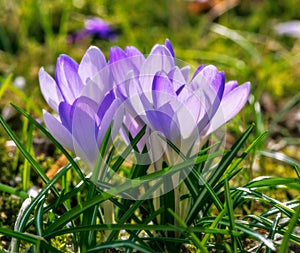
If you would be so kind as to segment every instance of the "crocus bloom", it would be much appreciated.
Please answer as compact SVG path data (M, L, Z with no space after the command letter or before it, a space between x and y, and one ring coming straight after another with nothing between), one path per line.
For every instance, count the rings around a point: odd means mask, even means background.
M113 29L111 25L102 19L95 17L90 17L85 20L85 24L83 29L70 35L68 39L69 41L73 43L85 37L90 36L94 36L92 37L108 40L112 40L116 38L117 34L115 30Z
M55 78L54 79L42 68L40 69L39 76L40 85L43 96L53 110L58 114L59 119L44 110L44 120L47 127L50 132L61 144L81 157L87 164L90 169L95 165L103 139L112 122L113 124L112 139L116 134L121 125L123 117L123 113L120 99L116 98L112 88L113 83L105 57L99 49L95 47L90 47L85 54L79 64L67 55L62 55L58 58L56 66Z
M128 47L123 50L117 47L111 49L110 58L110 65L113 76L118 88L118 94L126 103L128 111L135 120L128 128L134 136L143 125L147 125L149 134L145 138L143 144L147 142L146 138L151 139L147 144L153 159L156 160L167 153L167 160L172 163L174 162L164 144L159 150L159 140L153 137L152 133L158 133L168 139L180 149L183 153L187 153L194 145L199 146L204 139L234 117L244 106L248 98L251 84L247 83L239 86L236 81L225 82L225 74L212 65L206 66L200 65L190 80L189 77L189 67L179 68L176 64L176 60L173 48L168 39L165 45L155 45L146 58L135 47Z
M91 35L104 39L109 39L107 40L113 39L116 37L116 33L114 29L112 28L110 24L99 18L93 17L92 18L88 18L85 22L85 31L87 35Z
M169 140L185 154L194 154L208 136L234 117L244 106L248 98L251 84L247 83L239 86L236 81L225 82L225 74L212 65L206 66L200 65L190 79L190 66L179 68L171 42L167 39L165 45L155 45L148 56L144 56L137 48L130 46L123 50L117 46L111 49L108 63L100 50L95 47L90 47L79 64L66 55L61 55L57 60L55 79L41 68L39 75L41 90L44 97L54 112L58 113L58 118L45 111L44 116L45 123L48 129L59 142L79 156L87 163L91 170L95 165L104 136L113 121L112 139L116 136L123 123L133 137L146 125L147 127L146 133L138 145L139 151L142 151L146 146L153 164L163 161L173 165L178 161L175 152L161 139L161 135ZM130 138L122 132L124 139L128 144Z
M292 37L299 38L300 38L300 20L291 20L291 21L280 23L274 26L275 31L279 34L282 35L288 35Z

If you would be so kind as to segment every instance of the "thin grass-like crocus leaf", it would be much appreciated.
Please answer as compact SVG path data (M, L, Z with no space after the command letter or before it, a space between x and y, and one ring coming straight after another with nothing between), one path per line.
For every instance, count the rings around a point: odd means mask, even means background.
M102 181L104 176L105 177L106 166L109 164L109 161L104 161L105 154L107 149L111 133L113 122L112 122L106 133L104 137L100 148L98 157L93 171L90 179L91 179L92 182L96 182L100 176L100 177ZM110 157L109 155L108 160ZM101 176L99 175L101 174Z
M244 193L244 198L250 197L253 198L253 196L257 198L258 200L267 202L271 204L275 207L279 209L280 211L284 213L289 217L294 214L295 211L289 207L288 207L279 201L264 194L249 188L243 187L239 187L235 189Z
M65 174L67 170L69 170L72 166L73 165L69 164L68 165L64 167L49 181L39 193L31 202L27 209L25 210L23 215L20 221L19 230L20 232L24 232L25 227L28 222L30 215L37 206L40 201L47 195L48 195L48 192L61 177Z
M23 199L24 199L28 198L28 194L26 192L22 191L10 186L6 185L2 183L0 183L0 191L1 191L11 194L21 197Z
M12 106L24 116L33 124L43 133L49 138L62 153L66 156L68 160L72 165L73 166L80 177L82 179L86 178L85 177L81 170L78 166L76 162L74 160L70 155L63 147L47 130L38 122L34 119L25 111L21 108L13 104L11 104Z
M261 61L261 56L260 54L254 46L243 36L237 31L230 29L227 27L226 27L216 23L211 26L211 30L216 33L221 35L231 40L239 45L244 49L245 49L248 54L256 61Z
M236 230L234 213L232 199L232 195L231 197L230 190L228 181L227 177L224 181L225 182L224 186L225 198L226 202L224 203L226 204L229 221L230 227L229 226L230 231L234 231ZM231 239L232 246L231 248L232 252L237 252L237 241L238 239L233 235L232 234Z
M240 233L242 233L243 239L246 235L260 242L263 242L265 245L273 250L275 250L275 246L273 242L255 230L250 227L248 222L243 221L239 220L236 220L235 223L236 230ZM202 219L201 223L200 223L196 225L201 227L205 224L212 223L215 221L215 217L206 217ZM228 226L229 228L230 224L228 218L229 217L224 217L218 221L217 225L222 226ZM234 235L238 236L238 233Z
M97 195L90 199L81 203L81 205L78 205L66 212L59 218L53 223L47 227L45 231L45 235L49 234L49 233L61 228L71 220L76 217L77 217L86 210L94 206L99 204L108 199L112 196L103 192L101 195Z
M281 109L279 113L278 112L272 121L269 127L269 131L272 132L276 126L277 126L280 121L286 114L288 112L298 103L299 103L300 99L300 92L298 92L295 96L291 98L287 104Z
M300 189L300 178L293 178L275 177L265 176L263 176L255 178L245 185L245 186L253 189L263 187L274 187L279 185L283 185L287 186L291 184L294 184L299 185L298 189Z
M195 234L193 231L190 231L188 225L181 219L179 215L178 215L173 211L171 209L167 209L176 220L186 231L190 236L192 241L193 241L196 247L198 247L198 250L200 250L200 252L209 253L209 252L206 247L202 244L200 240Z
M42 237L35 235L27 233L20 232L11 230L6 228L0 227L0 234L2 234L11 237L30 243L34 245L39 245L40 247L41 248L48 251L49 252L58 253L62 253L62 252L51 245Z
M130 145L128 145L121 155L118 158L116 162L112 165L112 169L116 172L128 156L132 150L137 144L141 139L144 135L145 134L146 126L144 126L135 137L135 138L132 139Z
M289 248L288 247L291 237L292 233L294 229L297 225L299 226L300 207L300 205L299 204L296 208L295 212L291 218L290 219L289 224L287 230L284 235L282 243L279 250L279 253L283 253L288 252L285 250ZM298 244L300 244L299 240L299 236L298 239Z
M108 230L117 231L117 232L121 230L132 231L146 230L151 231L176 231L185 232L187 229L192 232L197 233L207 233L224 235L228 235L233 234L236 236L242 236L244 232L236 231L230 231L219 228L211 228L202 226L192 227L187 228L180 226L182 225L177 226L169 224L167 225L160 225L138 224L132 224L124 223L122 224L102 224L82 226L73 227L60 229L61 230L54 231L44 236L47 240L61 235L78 233L82 231L99 231ZM207 222L211 222L211 217Z
M11 129L4 119L0 116L0 123L11 138L27 160L28 160L38 176L40 176L42 180L43 180L46 184L49 180L45 173L36 161L30 154L22 144L19 139ZM54 193L58 194L56 190L57 189L54 189Z
M254 125L250 125L248 128L233 146L232 145L231 151L227 152L220 162L212 176L209 180L208 183L213 189L216 184L217 184L219 180L223 175L228 167L241 149L243 145L251 133L254 127ZM195 200L187 216L186 221L186 222L189 226L194 220L197 216L200 210L201 210L208 199L210 195L208 189L209 188L204 188Z
M1 84L0 87L0 98L2 98L3 94L5 94L6 91L9 87L12 81L12 79L13 75L11 74L9 74Z
M101 250L108 249L113 249L117 248L130 249L137 250L138 252L147 253L153 253L157 252L153 250L149 247L146 247L128 240L124 240L120 241L116 241L103 243L87 250L88 253L96 252L100 252Z
M281 214L277 214L273 222L272 221L272 225L270 229L269 228L269 232L268 239L273 240L274 240L274 238L276 234L279 223L281 216ZM267 253L271 253L271 249L268 248L267 251Z
M39 236L43 236L43 226L44 210L45 198L41 198L37 206L36 213L34 216L36 228L37 233Z
M275 152L271 151L262 150L257 152L260 154L264 156L272 158L285 163L294 167L300 168L300 162L297 161L297 160L290 157L283 153L279 152Z
M232 172L231 171L235 170L237 167L249 153L261 143L266 137L268 133L269 132L264 132L261 134L247 146L243 152L231 165L227 172L225 173L224 177L228 176L226 175Z

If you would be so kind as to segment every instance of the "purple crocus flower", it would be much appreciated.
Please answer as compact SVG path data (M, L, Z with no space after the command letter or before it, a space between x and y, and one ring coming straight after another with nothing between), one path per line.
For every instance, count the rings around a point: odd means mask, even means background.
M86 96L94 100L99 103L105 94L113 88L113 81L104 55L97 47L91 46L86 52L79 64L70 57L66 55L60 55L57 61L56 65L55 78L52 78L42 67L39 72L39 78L41 91L49 106L57 113L59 104L63 101L71 104L80 96Z
M184 153L194 154L207 137L235 116L244 107L250 92L250 84L246 83L239 86L236 81L225 82L225 74L212 65L198 67L190 79L190 66L180 68L170 41L166 40L165 45L155 45L148 56L144 56L137 48L131 46L124 49L113 47L110 52L110 58L107 62L102 52L97 47L90 47L85 54L79 64L67 55L62 55L57 59L55 78L52 78L42 67L39 74L41 90L45 99L58 117L44 111L44 120L48 129L59 142L79 156L87 163L90 169L95 165L103 138L113 121L113 128L111 138L115 137L124 123L133 137L146 125L147 127L146 133L138 145L139 151L147 147L152 162L164 160L173 165L177 160L173 150L168 147L161 137L165 137L178 147ZM125 142L129 143L129 136L122 131Z
M102 19L95 17L90 17L85 20L85 24L83 29L77 32L71 34L68 38L69 42L73 43L84 38L88 36L92 36L96 38L108 40L112 40L116 39L117 35L116 31L113 29L111 25Z
M85 24L85 31L87 35L92 35L99 38L111 40L116 38L116 33L112 26L103 20L99 18L93 17L86 19Z
M288 35L292 37L299 38L300 38L300 20L291 20L291 21L280 23L274 26L275 31L280 35Z
M116 98L113 89L113 82L106 59L100 50L96 47L91 46L87 51L79 64L67 55L62 55L58 58L56 66L55 78L53 78L42 68L40 69L39 76L40 85L43 96L51 108L58 114L58 118L44 110L44 120L47 127L50 132L59 142L84 160L90 169L95 165L103 139L112 122L113 122L112 139L116 136L122 123L123 117L123 111L120 99Z
M169 40L163 45L155 45L148 56L143 56L135 47L128 47L123 50L117 47L111 49L110 56L110 66L114 80L118 86L118 96L124 100L127 107L127 111L135 121L128 126L129 130L134 136L145 124L149 129L141 144L147 145L148 151L152 153L152 159L157 160L166 155L169 162L173 163L174 161L166 147L153 133L157 133L165 137L178 147L183 153L187 153L191 148L200 146L207 137L235 116L244 107L250 92L250 84L246 83L239 86L236 81L225 82L225 74L212 65L206 66L200 65L190 80L189 78L189 67L179 68L176 64L176 60L173 48Z

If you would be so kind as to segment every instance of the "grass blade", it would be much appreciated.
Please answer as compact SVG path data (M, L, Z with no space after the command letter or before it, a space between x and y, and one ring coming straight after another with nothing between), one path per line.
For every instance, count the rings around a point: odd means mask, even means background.
M230 164L240 150L242 146L248 138L254 127L254 125L251 125L233 146L231 151L226 154L225 155L220 162L219 165L210 179L209 179L208 183L212 188L216 185L218 181L223 175ZM187 224L190 225L201 209L209 196L208 194L209 194L208 188L204 188L200 193L194 203L187 216L186 221Z
M32 234L14 231L4 228L0 227L0 234L1 234L21 240L25 241L34 245L38 245L49 252L57 253L61 253L62 252L56 249L56 248L52 246L43 238Z
M38 122L34 119L25 111L21 108L13 104L11 105L24 116L29 119L30 122L34 125L51 140L60 151L66 156L68 160L72 165L75 169L81 179L84 180L85 177L78 165L71 156L64 148L48 131Z
M288 252L289 248L288 246L289 246L290 237L293 231L293 230L297 223L300 215L300 205L298 205L295 212L291 218L289 222L288 228L285 234L284 235L283 240L281 246L279 250L279 253L284 253Z

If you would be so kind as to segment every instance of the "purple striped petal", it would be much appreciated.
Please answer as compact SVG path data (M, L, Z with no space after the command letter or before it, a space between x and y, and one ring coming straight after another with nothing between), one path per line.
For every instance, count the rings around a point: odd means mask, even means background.
M61 102L59 106L59 114L61 121L62 125L64 126L68 129L71 134L72 130L72 123L73 111L74 107L65 102Z
M230 120L243 108L247 101L250 93L250 84L249 82L242 85L241 85L234 89L230 92L222 99L221 103L217 112L214 116L210 123L210 126L207 131L206 135L210 134Z
M66 55L62 55L58 58L56 66L56 80L63 96L66 102L70 104L72 104L75 99L79 96L82 90L83 86L81 79L78 74L78 65L73 59Z
M72 135L70 131L65 127L64 127L60 121L59 121L52 115L46 111L43 111L44 117L44 121L46 126L49 131L58 142L68 149L73 152L75 151L73 146Z
M83 83L86 84L88 79L90 79L93 77L102 69L107 65L105 57L100 49L94 46L91 46L86 52L83 57L79 65L78 69L78 73Z
M136 47L132 46L128 46L125 48L125 52L128 58L134 65L137 69L141 69L140 68L143 64L145 60L145 58L144 56Z
M170 52L165 46L161 45L157 45L152 48L152 49L149 55L145 61L143 66L142 67L140 72L141 76L146 75L153 75L159 71L163 71L167 73L169 73L175 66L174 58Z
M203 68L193 79L190 86L191 88L197 96L201 97L205 96L207 98L205 106L209 118L212 118L218 108L222 98L224 90L225 82L225 77L223 72L219 72L215 66L210 65Z
M188 82L189 84L190 76L190 71L191 67L190 66L186 66L182 68L181 67L181 71L183 76L185 80L186 85Z
M58 107L59 103L63 101L63 97L60 90L55 81L48 73L44 71L44 67L39 70L39 81L42 94L44 98L50 107L57 113L58 113Z
M99 148L96 141L96 135L95 137L96 131L95 114L91 115L93 110L86 105L81 104L80 107L75 107L73 115L73 126L72 130L73 140L74 151L81 159L87 163L88 166L91 171L96 163L99 152Z
M225 83L225 85L223 97L224 97L230 92L234 89L238 87L238 82L236 81L229 81Z
M145 124L140 118L141 117L134 117L127 111L125 111L124 125L125 125L130 134L132 138L135 138L137 134L141 131ZM137 145L137 147L140 153L144 148L146 143L147 135L145 134L140 140ZM129 145L130 143L129 135L127 132L124 128L121 128L121 132L120 133L126 144Z
M110 60L109 62L113 77L117 85L119 85L127 81L129 77L129 73L133 71L137 76L138 71L134 64L131 62L130 58L128 58L126 54L121 48L117 47L113 47L110 51Z
M202 71L205 66L206 65L202 64L199 66L198 67L194 73L192 79L194 79L199 73L200 72Z
M152 95L154 107L156 108L160 107L172 99L172 97L176 97L176 93L174 89L173 85L167 76L164 72L160 72L155 75L153 82L152 89L153 90Z
M99 119L101 122L104 116L107 112L107 111L110 107L114 101L115 100L115 96L113 92L114 91L112 91L108 93L103 99L101 103L97 112L97 114L99 118Z
M165 45L168 49L172 56L175 58L175 55L174 50L172 44L169 39L166 39L165 44Z
M182 86L186 84L186 81L184 76L182 72L177 66L171 70L168 74L168 77L172 83L173 87L175 88L173 88L177 93L177 90L181 88Z
M110 138L112 142L113 141L119 132L120 128L121 128L124 116L124 106L120 100L118 99L114 99L116 100L113 100L109 107L106 111L99 126L97 136L97 142L99 146L100 147L105 135L106 135L107 131L111 125L112 124L111 134Z
M171 141L173 141L174 137L178 136L179 135L179 131L178 127L176 130L176 123L175 126L173 120L172 116L160 111L151 110L146 112L147 120L149 121L151 130L159 132L161 135Z

